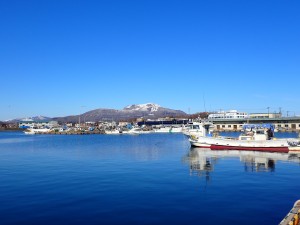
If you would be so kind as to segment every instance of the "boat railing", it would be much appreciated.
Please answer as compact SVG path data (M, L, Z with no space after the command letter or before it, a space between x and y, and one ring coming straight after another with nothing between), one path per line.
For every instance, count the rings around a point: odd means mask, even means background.
M235 137L231 137L223 136L223 139L230 140L237 140L239 139ZM220 135L220 137L221 137L221 136Z

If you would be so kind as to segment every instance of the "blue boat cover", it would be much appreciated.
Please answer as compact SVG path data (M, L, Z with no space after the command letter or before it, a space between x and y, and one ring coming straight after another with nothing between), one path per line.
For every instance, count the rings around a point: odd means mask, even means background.
M272 124L244 124L243 127L244 131L246 129L266 129L264 128L271 129L273 132L274 130L274 125Z

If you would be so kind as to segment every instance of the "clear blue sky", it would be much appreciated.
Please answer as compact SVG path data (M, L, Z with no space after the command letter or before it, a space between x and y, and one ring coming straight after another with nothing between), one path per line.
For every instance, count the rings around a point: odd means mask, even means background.
M71 115L98 108L107 108L122 109L125 105L153 102L165 107L191 112L234 109L250 112L267 112L267 106L272 113L282 108L285 115L288 110L290 115L300 115L300 0L229 0L183 1L169 0L119 0L92 1L40 0L0 0L0 51L1 101L0 120L41 115L53 117Z

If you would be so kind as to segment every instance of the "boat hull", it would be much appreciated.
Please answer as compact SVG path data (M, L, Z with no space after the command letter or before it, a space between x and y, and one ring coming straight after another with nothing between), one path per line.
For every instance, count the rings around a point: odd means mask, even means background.
M211 145L204 144L200 143L194 143L192 144L191 142L191 146L194 147L206 148L210 149L211 147Z
M212 150L233 150L252 151L275 152L281 152L285 153L289 152L289 146L287 140L273 140L257 141L253 140L249 141L233 139L232 138L216 137L198 137L195 139L191 138L189 139L191 146L196 147L210 148Z
M232 150L249 151L255 151L272 152L278 152L287 153L289 152L289 148L285 146L275 147L274 146L270 147L253 147L239 146L221 145L216 145L212 144L210 147L211 150Z

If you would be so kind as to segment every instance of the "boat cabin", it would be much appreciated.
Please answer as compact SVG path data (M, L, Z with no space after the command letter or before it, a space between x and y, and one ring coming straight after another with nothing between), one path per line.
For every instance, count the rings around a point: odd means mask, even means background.
M239 136L239 140L259 140L263 141L266 140L270 140L273 138L274 130L274 126L271 124L245 124L243 127L244 134L243 132L243 134Z
M201 137L208 136L212 136L212 134L213 124L210 122L192 122L188 124L183 128L183 133L188 136L194 135L197 136L203 136Z

